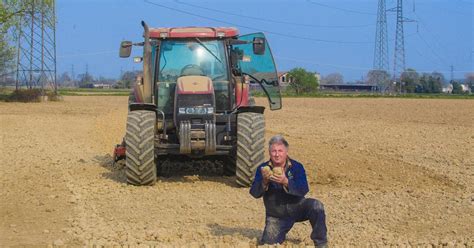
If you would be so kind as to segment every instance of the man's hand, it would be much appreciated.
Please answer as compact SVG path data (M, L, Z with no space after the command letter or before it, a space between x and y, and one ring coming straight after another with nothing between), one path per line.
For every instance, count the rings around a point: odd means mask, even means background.
M265 166L261 168L262 178L263 178L263 182L265 186L269 184L270 179L273 174L269 166Z
M288 178L287 178L285 173L279 174L274 173L270 178L270 181L280 184L286 187L288 186Z

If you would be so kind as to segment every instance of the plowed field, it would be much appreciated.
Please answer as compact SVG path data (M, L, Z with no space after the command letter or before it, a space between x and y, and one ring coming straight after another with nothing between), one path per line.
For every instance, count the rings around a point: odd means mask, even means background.
M220 247L233 246L244 247L255 246L264 226L264 210L262 201L253 199L246 188L237 187L233 177L224 177L207 173L200 168L166 178L160 177L158 183L150 187L137 187L126 185L122 166L112 166L111 153L114 145L120 142L124 133L127 110L127 97L67 96L64 101L28 104L0 102L0 246L62 245L66 246L101 245L161 246ZM282 133L290 143L290 156L305 165L310 185L309 196L319 198L325 204L330 244L338 246L419 246L474 246L474 100L354 99L285 98L283 110L266 113L266 137ZM290 231L286 245L302 246L311 245L309 223L299 223ZM257 99L257 103L264 104L264 99Z

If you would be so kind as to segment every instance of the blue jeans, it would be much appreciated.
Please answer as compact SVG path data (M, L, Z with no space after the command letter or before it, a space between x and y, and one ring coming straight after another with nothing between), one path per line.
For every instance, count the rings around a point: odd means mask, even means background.
M327 243L327 231L325 219L324 205L316 199L306 198L295 204L289 204L286 206L287 210L287 216L281 217L266 216L265 226L261 241L262 244L281 244L285 239L287 234L293 226L295 222L300 222L309 220L312 227L312 231L310 236L316 245L322 245Z

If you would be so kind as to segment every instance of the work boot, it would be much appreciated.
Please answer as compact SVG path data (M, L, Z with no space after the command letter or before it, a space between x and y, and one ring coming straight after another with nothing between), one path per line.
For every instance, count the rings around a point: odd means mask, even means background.
M328 248L328 244L327 243L316 245L318 244L314 243L316 248Z

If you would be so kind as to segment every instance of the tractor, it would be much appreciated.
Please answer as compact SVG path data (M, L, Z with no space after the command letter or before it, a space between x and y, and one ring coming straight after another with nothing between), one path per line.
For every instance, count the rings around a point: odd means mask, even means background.
M254 88L266 96L271 110L282 109L281 98L275 63L269 46L263 33L257 33L241 36L236 28L224 27L198 27L150 28L142 21L144 41L137 43L122 41L120 45L120 57L125 58L130 57L132 46L143 46L143 56L134 58L134 62L143 63L143 74L137 78L134 88L130 96L125 136L122 144L116 146L114 153L115 160L125 158L125 172L128 183L134 185L153 185L160 173L161 162L168 156L178 156L186 160L203 159L214 157L225 158L223 173L236 175L236 183L241 186L250 186L256 167L264 160L265 144L265 133L264 107L255 105L250 89Z

